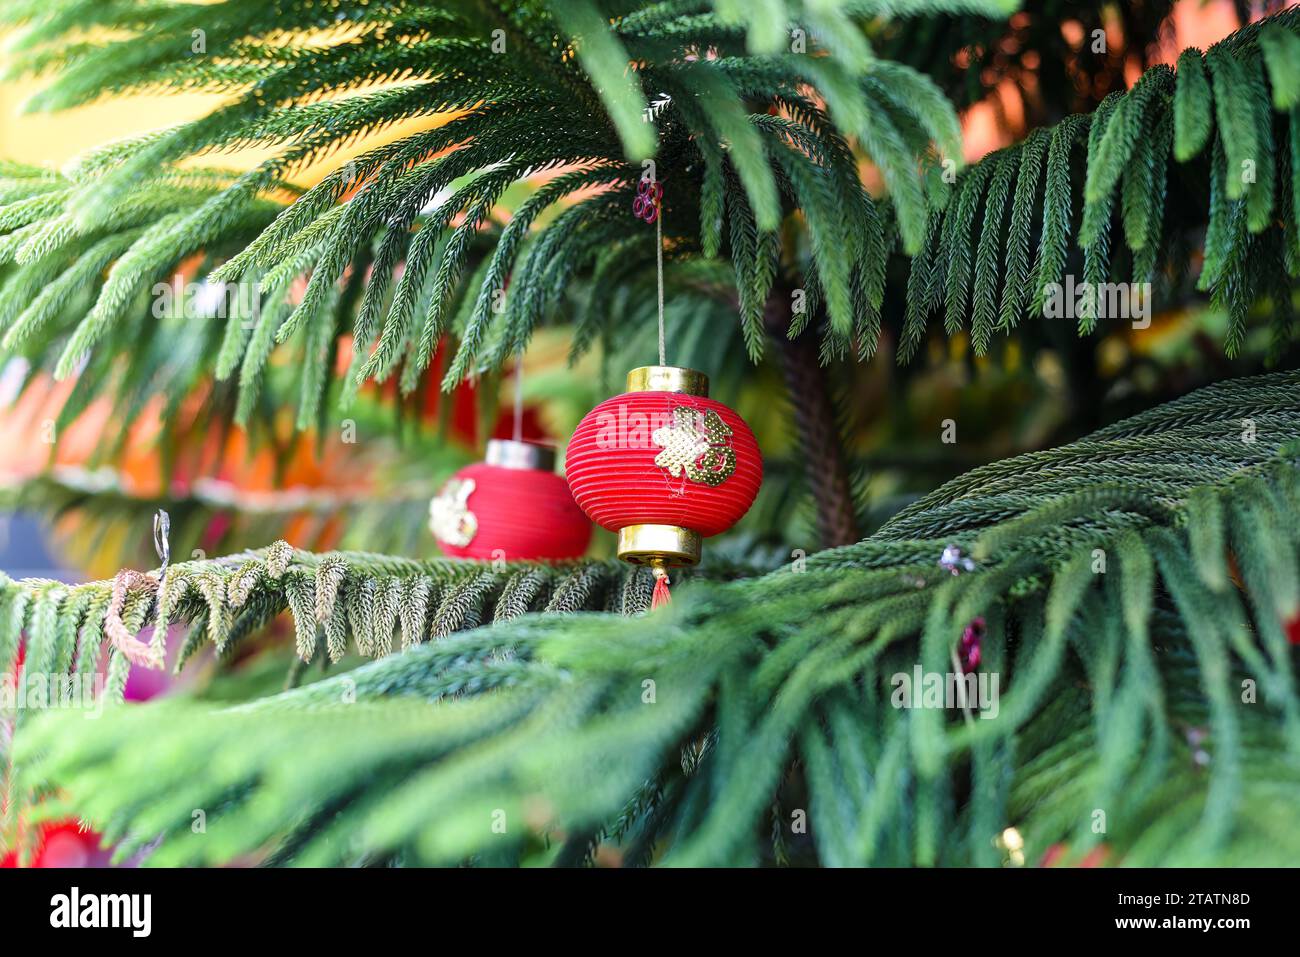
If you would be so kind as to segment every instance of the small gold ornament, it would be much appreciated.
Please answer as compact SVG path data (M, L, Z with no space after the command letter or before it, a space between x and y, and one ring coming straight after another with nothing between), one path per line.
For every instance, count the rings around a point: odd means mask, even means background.
M473 479L453 479L447 481L430 503L429 514L429 527L434 536L440 541L453 546L462 547L469 545L477 531L478 525L477 519L466 502L477 486Z
M692 481L716 487L733 474L736 467L735 451L729 444L732 430L714 410L701 411L688 407L678 406L673 409L674 424L657 429L652 434L652 441L663 449L653 461L675 478L684 474Z
M1006 859L1003 866L1021 867L1025 864L1024 846L1024 840L1018 829L1014 827L1008 827L993 839L993 844L1006 854Z

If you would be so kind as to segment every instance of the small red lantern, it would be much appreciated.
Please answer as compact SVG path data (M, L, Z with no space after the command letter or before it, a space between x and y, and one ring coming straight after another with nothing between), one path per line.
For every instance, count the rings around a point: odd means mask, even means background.
M430 503L430 528L444 553L452 557L486 560L560 560L581 557L590 542L591 525L574 501L565 480L554 472L555 452L544 447L520 441L490 439L484 461L461 469L450 478Z
M107 867L112 853L101 847L102 836L86 828L73 819L43 823L35 837L36 844L31 859L31 866L37 868L78 868ZM0 857L0 868L16 868L20 865L18 851L14 850Z
M581 421L568 446L565 472L576 502L596 523L618 534L618 556L628 562L650 566L657 577L655 605L666 600L667 568L699 563L703 539L731 528L752 505L762 481L762 458L752 431L734 411L708 397L708 377L693 370L667 366L649 366L632 370L627 377L627 392L602 402Z

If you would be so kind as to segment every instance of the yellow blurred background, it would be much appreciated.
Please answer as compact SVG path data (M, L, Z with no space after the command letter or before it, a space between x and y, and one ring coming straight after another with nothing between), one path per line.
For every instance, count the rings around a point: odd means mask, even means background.
M226 99L218 94L195 94L106 99L87 106L60 113L21 113L23 103L41 88L43 80L0 84L0 157L56 169L88 149L114 140L198 118L219 106ZM240 155L240 166L262 160L272 151L249 151Z
M111 98L59 113L22 113L24 101L40 90L46 79L5 84L0 82L0 158L57 169L84 152L116 140L200 118L229 101L225 95L195 93ZM446 122L449 117L436 115L400 123L331 153L323 163L298 171L290 178L300 185L311 186L330 170L376 145ZM278 153L278 148L260 148L198 157L186 162L191 165L242 170L251 168ZM0 32L0 52L5 36Z

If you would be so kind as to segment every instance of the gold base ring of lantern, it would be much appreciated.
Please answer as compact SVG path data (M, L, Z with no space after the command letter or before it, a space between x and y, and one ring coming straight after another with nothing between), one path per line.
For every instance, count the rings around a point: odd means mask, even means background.
M672 567L698 564L701 556L701 536L696 532L680 526L656 524L640 524L625 527L618 532L618 558L629 563L657 567Z

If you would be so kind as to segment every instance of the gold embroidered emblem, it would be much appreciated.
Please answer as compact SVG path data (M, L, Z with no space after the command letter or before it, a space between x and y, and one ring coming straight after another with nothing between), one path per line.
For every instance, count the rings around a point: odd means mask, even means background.
M464 547L470 543L477 531L477 519L466 502L477 486L473 479L453 479L447 481L430 503L429 512L429 527L435 538L449 545Z
M656 429L651 436L653 442L663 449L653 461L675 478L684 474L692 481L716 487L733 474L736 466L735 453L729 442L733 432L714 410L703 411L680 406L673 409L673 424Z

